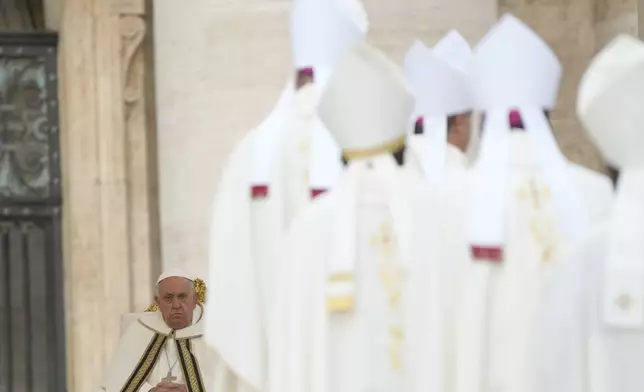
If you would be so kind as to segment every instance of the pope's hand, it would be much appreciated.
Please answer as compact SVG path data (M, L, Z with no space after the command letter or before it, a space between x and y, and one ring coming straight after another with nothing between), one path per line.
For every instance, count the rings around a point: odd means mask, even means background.
M161 381L157 386L148 392L188 392L186 385L173 383L174 382L165 381Z

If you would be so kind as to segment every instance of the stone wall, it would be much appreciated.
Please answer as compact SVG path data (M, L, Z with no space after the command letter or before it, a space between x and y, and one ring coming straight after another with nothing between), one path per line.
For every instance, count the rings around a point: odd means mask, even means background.
M605 0L595 0L595 11L594 16L596 36L596 49L598 50L620 33L626 33L638 36L638 7L637 0L623 0L619 1Z
M152 298L153 277L158 271L158 255L156 189L155 169L156 163L153 122L149 114L149 97L146 93L146 75L151 75L145 54L147 23L143 0L62 0L60 26L60 73L61 157L64 201L63 210L63 235L67 355L68 391L89 391L95 387L119 339L121 317L124 312L145 310Z
M183 263L205 265L207 257L207 236L211 203L220 172L225 160L237 142L269 113L290 73L289 25L288 20L290 1L253 1L191 0L190 8L175 0L155 0L155 62L157 71L156 84L158 112L158 140L163 264L166 267Z

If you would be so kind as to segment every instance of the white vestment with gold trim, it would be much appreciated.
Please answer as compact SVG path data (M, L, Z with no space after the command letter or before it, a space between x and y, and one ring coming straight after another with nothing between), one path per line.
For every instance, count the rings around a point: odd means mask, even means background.
M194 324L174 332L174 339L170 337L172 330L165 324L160 312L150 312L140 317L129 326L124 333L103 376L103 380L96 391L115 392L120 392L124 390L135 392L147 392L158 384L170 373L177 379L173 382L182 384L193 383L200 383L204 391L235 391L226 384L235 385L227 377L228 372L212 350L204 343L202 330L203 322L197 318L200 312L196 312ZM156 361L151 364L151 369L140 383L137 389L123 389L135 372L157 334L165 341L157 347ZM176 341L186 341L196 362L196 368L188 358L181 358ZM192 371L197 372L196 376Z
M506 237L503 260L497 264L491 261L470 261L459 279L461 290L456 324L458 328L457 359L460 363L480 355L484 376L480 383L466 377L468 368L461 365L456 376L459 385L458 392L474 388L481 392L504 391L539 392L583 392L582 342L578 339L581 326L573 314L572 299L580 287L572 282L567 288L558 283L560 270L568 268L566 256L571 245L559 235L552 198L536 159L529 135L523 131L516 130L510 133L510 167L506 193L505 217ZM585 209L589 214L591 224L608 219L613 199L611 184L606 177L571 163L567 166L569 177L583 199ZM462 238L466 238L466 228L462 227ZM475 386L464 387L470 381L475 382Z
M399 168L388 153L370 160L353 162L334 190L317 202L294 221L290 231L276 284L275 311L271 318L269 383L271 392L427 391L442 387L446 351L444 335L447 329L441 314L448 298L444 294L443 280L448 281L440 253L441 234L440 223L442 217L437 197L421 177L418 166L408 153L405 168ZM349 251L355 262L352 282L355 286L351 309L339 312L327 294L330 269L339 244L339 252ZM355 207L345 208L347 200L353 198ZM338 231L342 231L340 242L336 242Z
M267 194L253 196L253 162L258 159L256 155L258 131L254 131L243 140L231 157L218 188L211 221L208 281L209 290L206 304L207 340L239 378L240 386L246 384L245 388L258 389L263 385L266 354L266 316L270 309L272 288L271 275L275 267L273 260L285 233L295 215L311 201L314 186L329 188L335 180L333 175L326 177L327 182L313 184L309 174L312 167L312 154L323 154L329 151L327 146L320 151L312 148L311 143L320 143L320 138L330 138L315 113L319 96L319 88L310 84L295 92L292 108L285 119L274 146L265 146L266 149L275 148L271 153L269 181L266 185ZM339 148L337 156L329 156L326 170L332 173L334 160L339 173L341 166Z

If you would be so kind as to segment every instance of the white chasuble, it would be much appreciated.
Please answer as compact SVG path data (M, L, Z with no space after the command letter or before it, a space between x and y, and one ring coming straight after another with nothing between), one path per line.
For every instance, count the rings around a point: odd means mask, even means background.
M143 315L133 322L125 332L104 375L103 381L96 391L115 392L147 392L169 376L174 382L187 385L190 392L235 391L227 386L227 371L211 349L204 342L202 336L202 322L198 321L194 324L184 329L173 331L166 325L158 311Z
M274 312L271 318L269 391L274 392L377 392L428 391L419 384L432 367L427 361L433 361L442 354L428 354L429 349L439 353L442 347L433 347L426 337L433 328L432 322L440 323L428 314L434 305L430 292L439 288L431 285L440 281L435 270L440 239L433 193L423 186L415 164L409 163L406 168L399 168L389 154L372 159L351 162L348 171L334 190L322 198L295 220L289 233L279 274ZM338 274L332 273L338 260L344 258L352 265L350 272Z
M560 284L563 288L575 281L584 288L574 302L574 313L578 323L584 326L582 335L585 345L583 352L587 354L586 369L588 392L640 392L644 383L644 373L641 368L644 357L644 244L642 240L644 213L644 170L626 168L621 171L614 211L610 221L598 226L573 248L569 254L571 266L562 273Z
M219 186L211 218L209 286L206 317L207 327L206 339L243 383L257 389L263 388L265 378L266 344L266 318L271 302L271 276L275 267L273 263L275 254L292 219L301 209L309 204L312 197L309 172L312 166L311 151L315 135L328 130L320 128L315 112L318 95L316 86L308 85L297 91L292 103L294 107L281 123L282 130L273 136L278 140L263 147L270 150L270 160L262 154L258 155L258 145L263 139L258 129L246 137L230 159ZM266 166L265 181L254 177L254 169L263 162ZM339 152L335 167L341 170ZM332 185L334 176L330 176L327 187Z
M564 309L573 309L557 283L558 270L567 268L564 255L568 252L571 239L562 238L558 231L555 207L543 173L534 157L529 137L525 132L513 131L510 137L511 158L509 176L506 191L506 236L503 261L470 261L462 276L462 291L458 312L456 392L463 392L562 392L583 392L583 371L579 358L581 348L575 318ZM610 185L600 176L570 165L570 179L584 197L589 214L594 222L608 215L612 198ZM568 289L571 296L579 286L570 285Z

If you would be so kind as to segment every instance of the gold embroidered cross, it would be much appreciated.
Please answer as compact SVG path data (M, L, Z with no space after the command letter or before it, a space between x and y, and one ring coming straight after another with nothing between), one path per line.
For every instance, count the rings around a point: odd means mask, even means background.
M532 178L528 183L521 186L517 192L519 199L522 200L531 199L534 209L540 209L542 206L542 202L548 199L550 195L550 189L546 186L541 186Z
M309 152L310 144L308 140L301 140L298 144L297 149L300 154L308 154Z
M173 382L177 380L177 377L173 376L171 370L167 373L166 377L163 378L162 381L167 382Z
M628 311L632 304L632 302L631 297L627 294L621 294L616 298L615 302L618 307L624 312Z
M393 249L394 241L392 230L389 224L385 222L381 223L377 233L370 237L370 243L373 247L382 251L390 253Z

